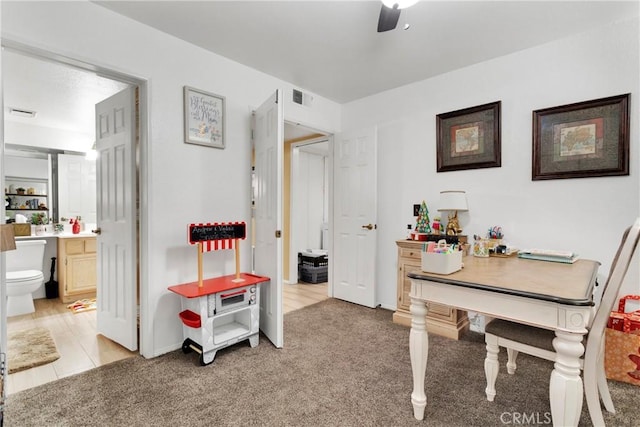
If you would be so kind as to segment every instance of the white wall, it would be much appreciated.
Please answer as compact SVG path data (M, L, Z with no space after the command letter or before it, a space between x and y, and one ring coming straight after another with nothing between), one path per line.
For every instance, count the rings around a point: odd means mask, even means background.
M484 234L491 225L502 225L507 241L516 246L575 250L584 257L601 261L600 275L606 277L622 232L639 214L638 146L639 56L639 37L638 20L636 16L628 21L499 58L343 105L343 130L378 126L378 180L379 184L377 278L378 301L384 307L396 308L396 240L404 238L406 224L413 223L412 205L426 199L430 212L437 212L439 191L449 189L461 189L467 192L469 212L458 214L465 234ZM631 92L630 176L536 181L531 180L532 148L532 111L545 108ZM440 173L436 173L436 114L502 100L502 167ZM637 271L622 292L639 293Z
M141 225L144 229L142 277L148 278L146 305L142 307L143 355L150 357L178 348L183 339L181 325L177 317L180 307L179 297L166 290L168 286L197 280L197 259L195 248L187 245L185 229L191 222L250 220L250 113L278 88L285 90L285 117L290 120L330 132L340 130L340 106L315 94L313 107L298 106L290 101L292 85L231 61L121 16L94 4L83 2L2 2L2 37L140 78L148 81L148 96L149 130L147 151L148 163L143 180L147 190L142 196L141 206L149 212L148 222ZM183 143L183 89L185 85L226 96L226 149L221 150ZM218 251L204 254L204 275L210 277L233 273L235 268L233 251ZM250 245L245 241L241 246L241 268L246 271L250 266Z
M301 149L299 154L300 168L300 186L302 187L300 204L292 208L303 211L296 213L303 219L304 225L301 234L301 238L299 248L304 249L321 249L321 235L322 225L325 220L324 215L326 202L325 197L325 164L326 156L308 152Z
M8 154L4 156L5 166L3 174L5 176L19 177L24 178L49 179L49 160L40 158L17 156Z
M6 144L33 146L49 149L83 152L95 141L95 135L88 135L63 129L31 125L7 120L5 126L4 140Z

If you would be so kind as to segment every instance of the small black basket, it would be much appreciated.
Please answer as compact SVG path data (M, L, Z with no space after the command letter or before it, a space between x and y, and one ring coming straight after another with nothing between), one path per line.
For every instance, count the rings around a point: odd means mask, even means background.
M302 254L303 253L298 253L298 265L314 267L324 266L328 266L328 255L311 256Z
M328 282L328 266L323 266L313 267L302 265L299 268L299 280L305 282L314 284Z

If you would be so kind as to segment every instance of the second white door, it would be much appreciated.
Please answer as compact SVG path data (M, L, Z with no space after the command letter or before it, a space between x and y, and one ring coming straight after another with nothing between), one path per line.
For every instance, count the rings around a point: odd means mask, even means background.
M369 307L376 307L375 283L377 230L376 219L377 204L376 159L376 128L369 128L361 130L336 134L334 138L334 187L333 250L330 263L333 267L333 297Z

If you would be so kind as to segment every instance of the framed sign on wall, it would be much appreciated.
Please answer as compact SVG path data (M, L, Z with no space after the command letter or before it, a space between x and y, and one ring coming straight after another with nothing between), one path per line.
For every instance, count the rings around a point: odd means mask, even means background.
M216 148L225 148L225 97L215 94L199 90L185 85L184 90L184 131L185 143L194 144Z

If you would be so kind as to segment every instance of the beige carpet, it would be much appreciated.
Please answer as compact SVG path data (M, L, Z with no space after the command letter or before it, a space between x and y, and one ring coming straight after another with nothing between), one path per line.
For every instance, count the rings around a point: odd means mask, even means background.
M498 393L494 402L488 402L485 393L484 361L486 350L482 335L470 332L457 342L433 335L429 341L429 359L426 380L428 401L424 421L415 420L410 400L412 376L409 354L409 329L392 323L392 311L364 307L331 299L284 315L284 348L278 350L262 335L256 349L244 341L219 351L211 365L200 367L195 351L185 355L180 349L152 359L133 357L10 395L5 406L5 427L79 426L136 427L169 426L190 427L518 427L525 425L549 426L549 378L554 363L520 354L517 374L509 375L505 370L506 351L500 353L501 367L496 387ZM609 386L617 413L604 415L608 427L640 427L639 387L609 380ZM585 427L592 425L584 403L578 426Z
M7 346L9 375L14 373L55 361L60 357L55 344L48 329L40 327L20 331L16 331L8 333L8 341Z

